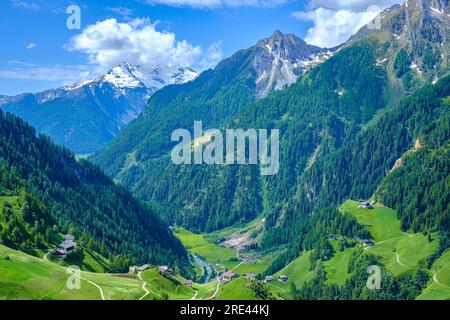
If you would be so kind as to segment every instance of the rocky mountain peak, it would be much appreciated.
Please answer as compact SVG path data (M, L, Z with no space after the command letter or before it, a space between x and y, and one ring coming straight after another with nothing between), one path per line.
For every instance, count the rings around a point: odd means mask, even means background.
M256 97L262 98L268 95L271 91L281 89L295 82L299 76L308 70L324 61L331 56L331 52L327 49L321 48L308 44L303 40L292 34L284 34L277 29L270 37L260 40L256 45L257 54L256 54L253 62L253 66L257 74L257 79L256 83L257 89Z

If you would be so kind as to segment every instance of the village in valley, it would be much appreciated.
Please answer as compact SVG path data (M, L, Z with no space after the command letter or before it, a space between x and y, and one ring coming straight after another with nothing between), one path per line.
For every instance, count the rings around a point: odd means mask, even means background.
M193 299L204 299L196 296L202 286L208 286L216 291L208 299L214 298L218 294L220 286L226 286L235 280L239 279L249 287L253 284L266 284L278 288L276 282L281 284L289 282L289 276L282 274L267 275L259 271L266 268L260 268L261 258L254 249L257 239L254 235L263 230L264 218L249 224L239 229L232 230L205 241L202 235L195 234L181 228L173 226L168 227L174 234L180 237L190 250L191 260L201 272L192 279L185 278L178 274L169 265L154 265L146 264L129 266L129 277L137 278L146 283L142 277L148 271L155 272L175 285L189 288L195 291ZM65 235L61 243L50 252L53 257L64 260L73 253L77 252L78 247L74 235ZM350 241L358 243L367 250L375 245L371 239L344 239L340 236L332 234L328 238L328 242ZM371 210L377 205L376 201L357 200L359 208L366 210ZM213 262L215 256L220 257L223 252L234 252L235 257L227 255L228 258L221 261ZM201 253L204 248L210 248L211 254L207 253L205 258ZM189 245L193 238L197 243L190 248Z

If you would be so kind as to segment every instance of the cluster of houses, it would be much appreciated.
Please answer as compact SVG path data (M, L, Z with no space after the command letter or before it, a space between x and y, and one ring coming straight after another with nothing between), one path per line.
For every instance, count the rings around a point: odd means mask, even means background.
M52 255L55 257L62 258L60 259L65 259L68 255L76 250L76 246L75 237L72 235L65 235L64 240L53 250L52 251Z
M374 205L378 202L374 201L372 201L358 200L358 202L362 208L367 209L373 209Z

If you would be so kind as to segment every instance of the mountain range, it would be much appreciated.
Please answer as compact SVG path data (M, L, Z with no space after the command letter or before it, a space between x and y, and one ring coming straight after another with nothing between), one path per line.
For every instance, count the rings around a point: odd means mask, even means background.
M139 115L150 97L158 90L167 85L185 83L196 78L198 73L188 68L177 66L170 67L143 65L136 66L128 63L122 63L103 75L94 80L88 80L61 88L48 90L34 94L22 94L12 97L0 96L0 108L5 111L10 112L22 118L34 126L41 133L48 135L56 142L69 148L77 154L88 154L98 150L113 139L127 124Z
M30 126L12 115L0 113L0 201L20 200L23 209L14 211L11 205L3 205L0 223L1 242L20 250L49 245L54 223L92 240L94 248L109 257L122 272L129 263L166 263L186 274L192 274L189 263L197 265L199 279L207 272L202 259L215 266L220 263L264 276L281 276L278 290L254 281L231 287L234 292L251 288L262 298L285 297L307 299L415 299L429 288L440 286L442 297L449 297L448 289L438 279L449 267L450 232L450 68L449 63L450 9L448 0L409 0L381 12L377 19L379 26L366 25L345 43L332 49L314 47L295 36L277 31L249 48L241 50L200 74L178 67L170 72L123 63L98 79L39 94L0 98L3 110L28 110L27 117L41 121L46 116L35 112L43 105L48 114L78 124L91 121L99 113L68 114L53 111L79 106L86 110L107 108L117 130L92 142L87 129L84 138L68 147L81 153L96 152L85 160L77 160L69 150L55 145L45 136L38 136ZM175 129L193 130L194 121L202 121L203 129L278 129L280 133L280 169L274 176L262 176L259 165L174 165L170 156L175 143L170 136ZM370 290L366 287L368 266L382 267L383 285L381 290ZM198 255L193 260L169 230L168 225L191 252ZM283 284L283 275L290 277L289 288ZM26 242L34 230L39 236ZM27 210L25 198L35 210ZM223 289L218 281L215 295Z

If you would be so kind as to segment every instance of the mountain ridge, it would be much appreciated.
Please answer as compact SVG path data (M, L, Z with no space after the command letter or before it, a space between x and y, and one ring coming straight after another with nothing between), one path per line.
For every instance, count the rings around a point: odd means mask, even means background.
M66 146L77 153L83 154L95 152L116 136L128 123L139 115L152 94L167 85L183 83L195 79L198 74L193 70L179 66L168 67L145 65L135 66L125 62L113 68L107 73L92 80L88 80L70 85L33 94L27 93L11 97L4 96L0 98L0 108L21 117L37 128L38 132L47 134L58 143Z

